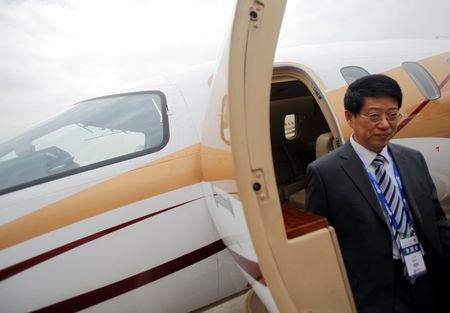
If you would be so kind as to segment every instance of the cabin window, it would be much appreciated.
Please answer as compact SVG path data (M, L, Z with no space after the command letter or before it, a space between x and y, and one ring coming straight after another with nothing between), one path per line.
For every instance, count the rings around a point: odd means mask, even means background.
M401 64L405 70L409 75L416 85L424 97L429 100L434 100L440 98L441 95L440 90L437 84L433 78L425 68L421 64L414 62L405 62Z
M97 98L81 102L54 118L37 126L14 138L1 144L0 151L0 193L4 193L50 180L151 153L162 149L168 141L168 125L166 101L165 97L160 91L130 93Z
M369 72L363 68L358 66L347 66L340 69L342 75L344 79L349 85L356 80L362 77L369 75Z
M285 138L289 140L292 140L296 138L297 134L297 118L296 114L289 114L285 116L284 123L284 128Z

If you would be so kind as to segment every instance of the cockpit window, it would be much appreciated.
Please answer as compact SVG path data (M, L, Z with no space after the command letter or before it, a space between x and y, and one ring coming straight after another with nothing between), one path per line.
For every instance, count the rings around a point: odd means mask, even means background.
M97 98L78 103L58 116L39 125L6 142L0 143L0 194L33 185L53 179L91 169L157 151L163 148L167 142L169 137L166 101L165 97L159 90L150 92L130 93Z
M342 75L344 79L349 85L356 80L362 77L369 75L369 72L363 68L358 66L347 66L340 69Z

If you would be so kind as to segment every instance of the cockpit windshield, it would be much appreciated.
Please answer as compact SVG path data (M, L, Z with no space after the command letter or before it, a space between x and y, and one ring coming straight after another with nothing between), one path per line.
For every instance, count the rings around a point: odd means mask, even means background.
M165 97L160 91L121 94L97 98L81 102L57 116L7 141L0 144L0 193L4 193L51 179L60 177L149 153L161 149L168 140L167 111Z

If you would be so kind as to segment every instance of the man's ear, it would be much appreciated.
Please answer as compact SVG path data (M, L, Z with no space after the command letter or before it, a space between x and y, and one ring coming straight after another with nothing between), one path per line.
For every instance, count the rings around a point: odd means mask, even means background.
M354 116L353 113L347 110L345 112L345 117L348 125L353 129L354 120Z

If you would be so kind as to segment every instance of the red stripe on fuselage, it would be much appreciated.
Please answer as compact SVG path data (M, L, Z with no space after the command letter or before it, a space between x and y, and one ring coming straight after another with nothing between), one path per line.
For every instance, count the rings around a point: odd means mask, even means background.
M140 287L178 271L217 253L227 248L221 239L215 242L141 273L132 276L111 284L48 306L33 312L75 312L105 301ZM0 271L0 281L56 256L113 232L167 211L195 201L202 198L197 198L129 221L101 231L91 235L72 242L16 264ZM230 247L228 250L235 261L243 270L256 280L265 285L258 263L252 261L235 252Z
M226 247L222 240L218 240L206 246L153 268L111 284L48 306L32 312L46 313L57 312L75 312L100 303L140 287L183 269L196 263L225 249ZM256 280L265 285L266 285L261 273L258 263L251 261L230 249L227 249L233 258L241 268Z
M153 268L111 284L74 297L51 305L32 312L75 312L87 308L140 287L178 271L187 267L219 252L226 248L221 239L215 242L165 263Z
M228 250L236 263L248 274L254 279L265 285L266 285L265 281L263 277L258 263L248 259L236 252L231 247L231 245L241 246L241 244L249 243L250 238L242 234L240 235L233 235L222 238Z
M233 258L240 267L246 272L254 279L258 281L264 285L266 285L265 281L263 277L260 269L259 264L246 258L235 252L230 248L228 248L228 250Z
M397 128L397 133L404 127L413 119L414 119L419 112L431 101L429 100L424 100L408 117L401 121Z
M450 79L450 74L448 74L446 78L444 80L439 86L439 87L441 90Z
M6 268L0 271L0 281L1 281L7 278L25 270L45 261L80 246L104 236L116 231L154 216L165 212L200 199L201 198L190 200L156 212L148 214L143 216L118 225L112 227L98 232L96 233L61 246L21 262Z

